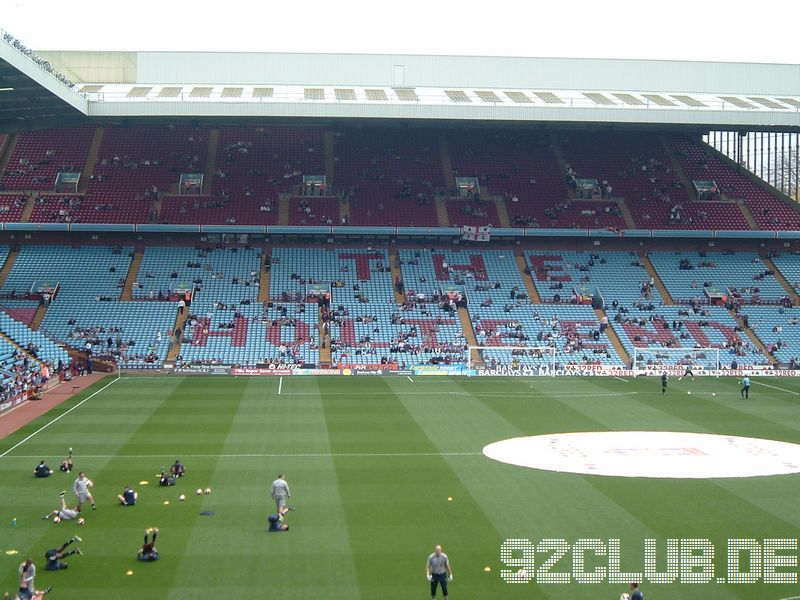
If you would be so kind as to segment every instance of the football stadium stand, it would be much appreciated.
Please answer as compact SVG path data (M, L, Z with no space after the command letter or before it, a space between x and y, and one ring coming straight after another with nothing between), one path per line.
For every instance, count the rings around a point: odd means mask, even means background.
M368 129L346 129L334 133L335 158L335 187L349 200L351 207L350 223L354 225L438 226L435 204L436 197L446 194L449 184L444 178L439 142L434 131L424 129L407 131L394 128Z
M729 298L741 304L773 304L785 300L787 292L776 278L774 272L765 266L757 253L736 253L730 252L677 253L653 252L648 255L651 262L674 299L681 303L696 301L703 303L712 295L721 295L725 297L725 302Z
M6 190L53 190L57 174L61 172L82 172L85 163L94 132L94 127L90 125L74 127L23 132L19 135L2 178L2 188Z

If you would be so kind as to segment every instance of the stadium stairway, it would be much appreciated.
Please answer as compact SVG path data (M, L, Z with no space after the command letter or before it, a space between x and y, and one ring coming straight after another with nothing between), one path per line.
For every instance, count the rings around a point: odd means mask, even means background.
M38 331L46 315L47 310L44 304L40 304L37 309L36 313L33 318L30 325L30 329L34 331Z
M674 305L675 301L669 293L666 287L655 269L646 253L640 251L639 255L640 261L647 271L649 276L653 278L655 285L659 292L665 304L670 305Z
M527 292L531 302L537 304L541 304L542 300L530 274L525 272L528 268L524 257L520 248L516 248L516 259L522 279L525 284Z
M745 219L753 230L760 230L761 228L758 224L750 209L744 200L738 199L736 203Z
M79 193L85 194L88 188L90 177L98 160L100 148L105 130L103 127L95 127L87 156L87 157L79 182L78 189Z
M29 222L32 214L35 207L35 199L34 194L29 194L27 201L20 216L20 222Z
M162 211L164 194L160 192L157 195L155 200L153 204L153 207L155 211L156 219L157 223L160 219Z
M446 188L451 189L454 185L454 178L451 157L450 159L449 145L445 134L440 134L438 137L440 156Z
M12 269L19 253L18 250L13 249L9 251L5 262L0 270L0 287L2 287L5 281Z
M389 250L389 260L392 276L392 284L394 292L395 302L397 305L401 305L405 300L404 294L399 292L394 285L394 282L398 280L398 277L402 282L402 274L399 261L399 257L395 248L391 247Z
M605 332L617 353L627 366L631 364L631 359L616 332L611 325L612 320L609 318L609 326L605 331ZM608 316L607 315L604 309L594 309L599 321Z
M210 193L213 188L214 176L216 168L216 162L219 134L219 130L215 128L209 131L209 142L204 173L203 190L204 188L205 193Z
M744 319L740 316L731 311L731 315L752 342L769 361L773 365L778 364L778 359L769 353L764 343L760 339L753 329L746 324Z
M800 298L794 288L786 279L782 272L777 267L773 261L767 256L760 256L761 260L765 267L773 271L776 279L784 289L791 300L793 305L797 306L800 305Z
M266 270L266 261L269 256L271 256L270 248L265 248L261 255L260 270L260 276L258 300L261 303L268 303L270 298L269 292L270 290L270 270Z
M321 309L318 309L318 333L320 342L319 343L319 366L322 368L330 368L332 361L332 352L330 346L330 336L324 334L324 330Z
M467 307L460 307L458 310L459 319L463 333L468 345L473 346L477 346L478 344L474 331L472 322ZM484 362L478 351L475 349L471 349L471 362L473 366L484 366Z
M550 141L552 150L560 169L562 176L566 176L567 168L567 162L564 156L562 147L561 147L559 135L553 132L550 136Z
M5 150L0 157L0 179L1 179L12 156L19 136L19 134L13 134L6 139Z
M436 204L436 209L438 224L439 227L449 227L449 221L447 211L446 202L446 198L436 198L435 202Z
M289 223L290 199L291 195L286 193L279 193L278 204L278 210L277 225L288 225Z
M181 346L186 324L190 311L188 308L183 311L183 315L176 307L176 318L171 337L172 339L171 345L166 357L165 362L174 363L181 351ZM174 334L179 327L181 331L181 337L176 338Z
M132 293L133 285L137 279L140 266L143 256L143 249L137 249L133 255L120 299L123 301L132 301Z
M323 136L324 161L326 181L328 190L335 189L334 185L335 181L335 166L336 162L335 155L335 150L334 135L332 131L326 130Z
M696 190L692 182L683 167L673 147L665 135L659 135L659 139L666 153L669 158L673 169L677 175L690 201L694 202L698 201Z
M346 217L349 221L351 211L351 207L349 199L345 198L340 198L340 204L339 209L340 219L345 219Z
M506 205L504 200L497 197L493 200L496 205L496 208L499 220L499 225L505 228L509 228L512 226L509 218Z
M627 228L632 229L636 229L637 225L630 210L624 197L620 197L616 199L616 201L620 212L625 222Z

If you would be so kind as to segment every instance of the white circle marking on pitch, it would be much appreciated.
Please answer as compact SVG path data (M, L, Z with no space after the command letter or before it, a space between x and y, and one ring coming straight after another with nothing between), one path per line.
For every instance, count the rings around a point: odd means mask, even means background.
M649 431L608 431L604 432L577 432L513 438L492 443L483 448L483 454L493 460L522 467L559 472L624 477L700 479L711 478L737 478L800 473L800 445L772 440L700 433Z

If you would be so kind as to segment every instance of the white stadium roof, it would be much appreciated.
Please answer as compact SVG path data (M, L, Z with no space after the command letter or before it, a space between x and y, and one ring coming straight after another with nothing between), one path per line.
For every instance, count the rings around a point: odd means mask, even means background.
M0 42L0 56L88 116L96 118L218 117L435 120L644 124L744 130L800 130L800 65L628 60L394 55L241 53L36 51L58 71L77 83L70 91L47 72L35 73L38 65L22 64L14 49Z

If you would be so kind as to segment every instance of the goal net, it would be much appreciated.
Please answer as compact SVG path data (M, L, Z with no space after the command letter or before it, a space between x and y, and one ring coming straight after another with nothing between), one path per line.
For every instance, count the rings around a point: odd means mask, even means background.
M468 346L467 362L468 372L478 368L500 373L507 372L532 371L532 375L542 371L554 372L557 364L557 348L549 346Z
M660 374L664 372L683 374L688 368L695 372L699 372L718 369L720 365L720 348L634 348L632 363L633 370L643 373L656 373Z

